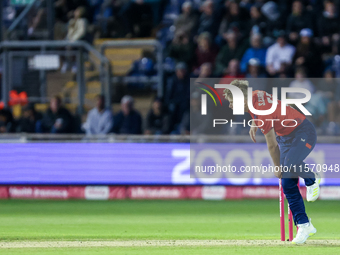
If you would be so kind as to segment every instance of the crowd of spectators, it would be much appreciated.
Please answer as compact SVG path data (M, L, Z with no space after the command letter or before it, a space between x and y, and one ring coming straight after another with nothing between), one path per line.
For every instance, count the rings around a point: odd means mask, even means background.
M192 112L196 103L193 94L189 100L190 92L184 93L186 89L183 83L187 84L177 70L177 66L186 65L185 71L188 77L198 77L221 78L227 81L237 78L282 78L291 79L286 86L307 88L312 94L312 99L305 106L312 114L312 120L321 134L339 134L340 85L335 78L339 78L340 16L340 1L327 0L323 1L295 0L291 1L257 1L243 0L239 1L229 0L225 1L205 0L198 7L195 1L185 1L182 5L182 12L174 22L175 29L173 39L166 44L167 56L173 58L177 64L175 74L165 83L168 91L178 91L175 98L171 98L172 93L166 92L165 99L169 109L174 115L173 121L178 127L178 131L183 133L183 123L188 123L186 119L190 101ZM271 93L273 86L280 86L264 79L252 80L251 86L255 89L264 90ZM191 132L199 132L199 128L192 127ZM209 75L201 76L208 69Z
M164 44L165 61L173 63L173 71L166 71L164 97L155 99L144 121L140 114L133 108L133 98L127 96L123 97L120 112L113 116L110 111L104 109L103 97L98 97L97 107L89 112L87 120L82 129L89 134L101 133L150 134L187 134L191 130L188 119L190 106L196 110L198 102L197 95L190 94L190 78L221 78L225 79L244 78L290 78L295 79L290 85L309 89L313 94L312 100L306 106L313 114L313 122L323 133L334 134L339 132L340 86L333 78L340 78L340 0L278 0L274 1L258 0L190 0L162 1L156 8L145 0L59 0L55 2L56 20L56 36L70 40L89 40L89 31L94 36L117 38L147 37L155 36ZM51 102L51 107L40 119L32 108L25 109L23 119L17 123L17 130L29 130L33 119L39 119L36 131L41 132L69 132L69 114L60 104L60 99L54 98ZM271 92L272 83L255 82L251 87ZM11 118L0 112L0 119L4 124ZM164 13L159 17L155 18L155 13ZM324 78L318 81L310 78Z

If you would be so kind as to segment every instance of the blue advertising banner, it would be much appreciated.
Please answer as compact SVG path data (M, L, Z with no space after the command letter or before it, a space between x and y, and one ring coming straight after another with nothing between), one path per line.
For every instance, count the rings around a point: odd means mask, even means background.
M216 150L216 143L214 146L215 150L208 151L205 143L205 150L192 152L189 144L175 144L106 143L24 143L22 144L0 144L0 184L4 185L15 184L59 185L82 184L86 185L90 184L95 185L107 184L116 185L230 185L277 185L277 180L272 173L257 173L244 171L236 173L231 171L210 173L197 172L190 179L190 164L203 165L207 163L224 166L232 166L238 169L252 169L248 166L259 166L259 170L271 164L270 156L265 144L221 144L221 149ZM339 160L340 144L318 144L309 156L306 161L324 176L322 185L340 185Z

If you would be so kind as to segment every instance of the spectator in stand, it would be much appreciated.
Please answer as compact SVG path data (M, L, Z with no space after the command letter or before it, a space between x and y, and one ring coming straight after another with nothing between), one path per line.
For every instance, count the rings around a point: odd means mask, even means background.
M319 80L319 84L317 85L317 89L324 97L324 98L328 99L328 120L329 122L326 128L326 133L329 135L336 135L340 130L340 115L338 114L340 111L340 85L337 78L335 80L335 73L330 67L325 70L323 77L325 78Z
M302 29L306 28L313 29L312 17L311 17L310 13L305 10L304 7L302 0L295 0L292 5L292 12L288 18L287 25L287 33L289 37L289 40L295 45L297 42L299 37L299 33Z
M295 67L304 67L307 71L307 77L321 77L323 68L323 65L321 57L321 53L318 46L313 42L313 32L310 28L306 28L301 30L300 35L300 39L298 45L297 45L295 54L293 58L293 63Z
M314 85L310 80L306 78L306 72L305 68L301 67L300 67L296 69L295 74L295 80L290 83L289 87L296 88L302 88L306 89L312 93L312 95L315 91L316 90ZM288 93L288 97L291 98L302 98L304 97L303 94L299 93Z
M247 22L248 27L247 30L247 34L251 33L252 34L260 34L265 35L267 31L267 19L262 15L261 10L261 5L257 4L254 4L250 9L250 17L251 17L250 21Z
M128 95L126 95L122 98L121 103L121 111L114 116L113 129L113 133L120 134L142 134L142 118L140 114L137 110L134 109L134 101L132 97Z
M247 39L241 39L237 28L234 28L234 30L229 30L226 36L227 42L227 44L222 48L217 56L215 64L215 75L218 76L222 76L227 73L227 68L229 64L229 62L233 59L241 60L242 57L249 45L249 40Z
M55 8L55 19L54 34L55 40L64 40L67 34L67 25L70 20L74 17L74 12L78 7L83 6L85 9L85 13L88 13L89 8L87 0L56 0L54 4Z
M151 35L152 30L153 26L153 14L151 6L149 3L144 2L144 0L134 0L129 6L125 12L126 20L124 21L128 23L129 31L128 37L150 37Z
M190 78L187 66L184 62L179 62L181 63L176 64L175 70L175 75L171 77L167 80L166 87L166 91L164 100L164 104L168 107L168 111L171 116L174 125L178 124L181 120L184 112L189 109L190 89Z
M234 79L237 78L243 78L246 76L240 72L240 63L238 59L232 59L229 63L227 68L226 73L223 77L224 78Z
M247 49L243 56L240 64L241 66L241 72L244 73L247 71L247 66L248 64L250 59L255 58L259 60L260 62L261 67L265 67L266 51L268 50L262 46L262 38L261 34L252 34L250 41L251 47Z
M71 12L72 11L68 5L66 0L59 0L55 2L55 22L54 31L55 29L54 35L55 33L54 39L57 40L64 40L67 34L67 24L70 18Z
M177 62L184 62L189 66L191 66L193 58L194 58L194 45L187 34L186 34L182 31L177 31L171 44L169 47L168 52L168 56L172 58Z
M211 0L205 0L202 5L201 8L202 13L199 20L198 29L198 34L200 34L204 32L209 32L212 36L214 38L217 32L217 26L218 26L217 22L216 15L214 15L214 2Z
M101 9L104 2L104 0L87 0L89 8L89 12L88 14L89 20L91 23L95 22L98 18L98 17L101 13Z
M85 17L85 13L86 11L85 7L78 7L74 12L74 18L70 20L70 21L68 25L68 30L66 38L67 41L73 42L81 40L84 40L87 34L87 21ZM61 69L61 72L64 73L68 70L69 66L69 64L72 60L73 64L72 69L72 73L76 73L77 71L77 67L75 63L74 64L75 60L74 58L71 60L69 59L65 61Z
M327 104L319 93L316 93L316 88L314 84L310 80L306 78L306 70L302 67L298 67L295 72L295 80L290 83L289 87L296 88L300 88L307 89L311 94L311 99L304 105L308 111L312 114L312 117L308 117L316 126L320 125L323 121L326 115L327 111ZM287 98L295 98L297 99L304 98L305 95L302 93L288 93Z
M19 120L17 125L16 132L23 133L21 132L28 133L35 133L36 131L36 129L37 121L41 119L41 115L36 112L33 104L29 104L23 108L23 111L22 116Z
M226 69L225 74L222 78L219 83L222 84L230 84L234 79L239 78L244 78L245 76L244 74L240 73L240 63L238 59L231 59L229 63L227 68ZM222 99L223 97L224 89L216 89L216 90Z
M324 11L320 17L319 16L318 25L318 36L320 37L324 52L332 52L336 51L334 46L338 44L339 38L339 23L340 21L338 13L336 11L336 7L334 2L326 0L324 3Z
M15 124L13 116L10 110L6 109L1 109L0 112L0 133L11 133L15 132Z
M199 35L197 40L198 46L195 53L195 59L193 64L193 68L194 74L198 74L200 66L205 63L209 63L214 64L218 51L217 47L212 45L211 37L209 33L205 32Z
M239 5L236 1L232 1L226 0L225 3L226 11L224 16L219 26L218 33L217 42L221 47L224 43L224 40L227 40L225 35L228 31L234 27L238 27L240 34L242 38L247 35L247 21L249 17L249 14L242 8Z
M262 6L261 9L262 14L266 17L268 21L267 24L267 31L265 35L268 39L277 31L281 30L285 28L285 22L283 22L282 16L279 9L278 5L274 2L273 1L269 1Z
M87 20L85 17L86 12L86 8L82 6L77 8L74 12L74 18L69 21L68 28L68 32L66 38L66 40L73 42L75 41L82 40L84 39L87 33Z
M212 74L213 68L212 64L208 62L209 63L204 63L200 66L199 71L198 79L199 78L212 78Z
M96 98L96 107L89 111L86 122L84 123L83 128L86 132L87 135L102 134L106 134L110 132L112 128L113 124L112 114L110 110L106 108L105 107L105 96L103 95L98 95Z
M264 68L261 64L260 60L256 58L251 58L248 62L248 66L245 78L266 78L267 76L267 75L264 70Z
M282 29L279 33L278 31L276 43L269 47L266 54L266 68L269 75L273 77L277 77L279 74L283 72L283 70L287 68L287 65L291 65L292 64L292 60L295 53L295 47L291 45L286 42L285 33Z
M192 9L192 3L189 1L187 1L182 4L182 13L179 15L174 24L176 29L176 31L183 31L183 32L191 37L192 36L194 31L197 26L198 20L198 18L196 14Z
M59 96L55 96L51 99L50 103L50 107L43 116L41 123L37 124L37 130L38 132L47 133L73 133L74 129L73 125L74 121L73 117L67 109L62 106L62 101L60 97Z
M202 117L201 110L201 94L196 91L191 95L190 102L190 112L188 109L184 114L180 124L180 131L179 133L183 135L188 135L193 134L191 135L207 134L212 133L210 134L215 134L216 131L210 128L210 124L212 121L212 115L210 114L203 116ZM189 124L191 123L192 125Z
M163 106L161 99L157 98L153 101L152 106L147 115L146 120L146 129L144 133L148 135L153 135L155 134L160 135L165 134L169 134L171 129L170 122L170 117Z
M253 91L258 90L262 90L267 91L267 80L265 79L267 76L264 70L263 66L261 66L261 64L260 60L256 58L253 58L249 60L248 65L248 69L245 77L248 79L253 79L249 82L252 84Z

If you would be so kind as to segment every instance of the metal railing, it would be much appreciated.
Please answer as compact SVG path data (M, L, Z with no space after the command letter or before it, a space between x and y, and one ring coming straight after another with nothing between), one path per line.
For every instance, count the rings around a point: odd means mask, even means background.
M157 69L157 75L149 77L150 76L144 76L132 77L128 76L122 77L112 77L112 82L115 83L120 80L125 83L130 82L135 82L137 81L143 83L157 83L157 94L159 97L163 97L163 48L160 42L156 40L150 40L117 40L104 42L101 46L100 50L103 56L105 54L105 50L109 48L131 48L136 47L151 46L155 47L156 51ZM115 68L113 65L113 69Z
M78 99L79 101L78 110L79 115L83 114L86 83L84 69L84 53L86 52L89 58L95 57L100 61L92 61L93 64L97 66L97 68L100 72L101 92L106 98L106 103L108 107L111 105L111 93L110 89L111 79L111 65L109 60L88 43L81 41L74 42L64 41L5 41L0 44L0 49L2 52L3 67L2 76L2 100L5 106L8 106L9 96L9 92L11 88L10 71L10 56L17 54L23 55L28 54L58 54L56 55L67 54L66 48L72 48L76 53L77 72L76 79L78 86ZM46 77L46 71L42 70L41 73L41 77ZM40 100L42 101L47 96L42 94ZM43 87L47 85L44 83Z
M71 134L38 134L16 133L9 133L7 134L0 134L0 143L29 143L34 142L39 143L44 142L58 143L62 142L85 143L191 143L253 143L248 135L182 135L117 135L115 134L99 135ZM318 136L317 143L336 144L340 144L340 137L328 136ZM265 137L260 135L257 139L257 143L265 143Z
M40 26L43 26L43 31L38 32L34 32L34 36L40 35L38 36L44 35L42 39L46 39L53 40L54 36L55 15L55 11L54 0L33 0L32 2L26 5L26 6L15 19L4 34L4 39L10 40L13 34L19 35L21 37L27 40L29 36L28 33L28 24L30 21L30 15L38 13L39 9L43 9L43 12L47 14L44 16L44 21L40 21Z

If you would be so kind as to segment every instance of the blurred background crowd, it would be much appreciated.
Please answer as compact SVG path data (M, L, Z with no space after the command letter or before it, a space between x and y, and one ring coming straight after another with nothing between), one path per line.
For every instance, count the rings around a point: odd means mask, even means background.
M44 112L37 111L35 105L30 103L23 107L21 116L14 118L11 109L7 108L0 109L0 132L56 133L119 134L190 134L190 106L194 115L195 109L199 109L200 95L196 93L190 94L190 78L221 78L227 81L237 78L271 78L292 79L288 86L306 88L312 92L312 100L305 106L313 115L312 119L320 135L340 135L340 86L335 78L340 78L340 0L278 0L274 1L256 0L133 0L55 0L54 39L74 41L83 40L93 44L102 38L119 39L156 38L163 46L164 96L149 99L149 110L142 112L138 110L136 98L140 92L136 83L126 87L118 98L119 106L110 110L105 107L105 96L99 95L92 99L96 105L84 116L75 116L63 104L63 98L55 95ZM14 34L16 40L35 40L47 14L43 3L31 16L22 33ZM152 75L156 72L154 56L146 51L129 69L127 75L133 76L144 75ZM11 6L11 0L1 1L4 6L4 24L10 27L10 21L19 16L22 8ZM278 87L277 80L274 85L271 79L259 79L251 84L254 90L259 89L271 93L273 86ZM72 61L64 61L60 72L78 72ZM198 134L202 131L202 127L191 127L191 131ZM244 130L226 130L230 133L242 134Z

